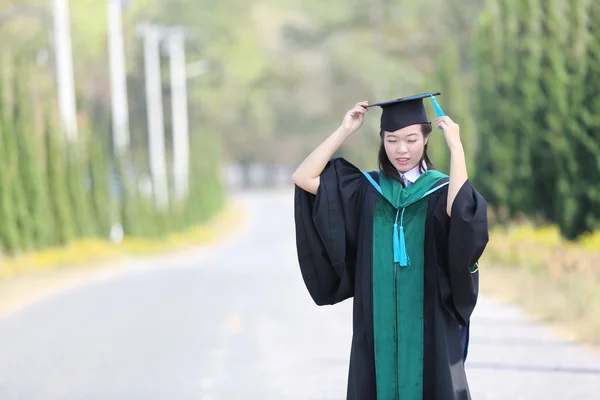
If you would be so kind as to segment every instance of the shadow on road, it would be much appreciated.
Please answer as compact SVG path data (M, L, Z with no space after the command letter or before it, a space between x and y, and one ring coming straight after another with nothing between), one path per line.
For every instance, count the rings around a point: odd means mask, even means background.
M502 346L500 347L511 346L536 347L571 347L582 344L594 346L600 345L600 342L586 341L580 341L576 343L563 340L551 340L545 339L543 340L531 338L488 338L479 336L471 339L469 343L473 344L490 346Z
M475 370L504 370L524 372L529 371L533 372L556 373L585 374L600 375L600 369L590 368L561 367L555 366L550 367L530 365L508 364L493 363L469 362L467 363L468 369Z

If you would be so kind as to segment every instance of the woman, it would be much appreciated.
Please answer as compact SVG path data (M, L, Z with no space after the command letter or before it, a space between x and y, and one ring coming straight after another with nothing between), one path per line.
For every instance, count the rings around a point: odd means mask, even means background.
M310 154L294 173L296 240L299 262L305 284L316 305L331 305L353 297L353 334L347 392L347 400L438 400L471 399L464 368L468 339L469 320L478 296L478 261L488 241L486 201L469 183L458 126L447 116L437 118L434 125L442 130L451 153L450 177L435 170L427 155L427 143L432 130L422 99L434 96L428 93L369 106L367 102L362 102L346 113L341 126ZM382 110L380 128L379 171L364 173L342 158L331 159L336 150L362 126L366 114L371 106L380 106Z

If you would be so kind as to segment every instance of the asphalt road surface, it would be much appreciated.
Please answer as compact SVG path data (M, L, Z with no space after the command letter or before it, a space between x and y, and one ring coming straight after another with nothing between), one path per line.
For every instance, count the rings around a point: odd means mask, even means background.
M61 293L0 319L0 400L189 400L253 400L325 400L344 399L351 332L351 302L346 302L334 307L316 307L311 301L303 285L296 261L291 192L248 192L242 196L252 215L248 227L231 240L197 251L153 259L115 276L107 276ZM482 297L474 315L472 343L468 361L468 371L473 397L477 400L562 399L600 399L600 359L588 350L558 339L545 328L530 321L517 309Z

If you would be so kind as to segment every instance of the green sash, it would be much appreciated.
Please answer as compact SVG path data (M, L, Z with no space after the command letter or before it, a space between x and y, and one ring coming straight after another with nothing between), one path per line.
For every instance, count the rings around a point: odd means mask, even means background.
M405 188L396 180L390 179L379 173L380 186L369 176L371 182L387 201L377 201L374 215L373 238L373 310L376 380L378 400L417 399L422 398L423 382L423 325L424 255L425 222L429 195L447 184L436 185L445 175L433 169L424 173L412 184Z

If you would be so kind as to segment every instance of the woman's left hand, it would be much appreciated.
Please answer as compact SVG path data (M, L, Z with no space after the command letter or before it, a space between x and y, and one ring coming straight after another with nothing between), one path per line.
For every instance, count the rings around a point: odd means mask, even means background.
M454 122L451 118L447 116L436 118L435 123L437 127L441 127L444 133L447 144L451 150L461 146L460 133L459 125Z
M463 185L468 179L465 156L460 138L459 125L455 123L447 116L436 118L435 125L443 130L447 144L450 149L450 167L449 182L447 202L447 207L446 211L448 216L451 216L454 201L459 191Z

